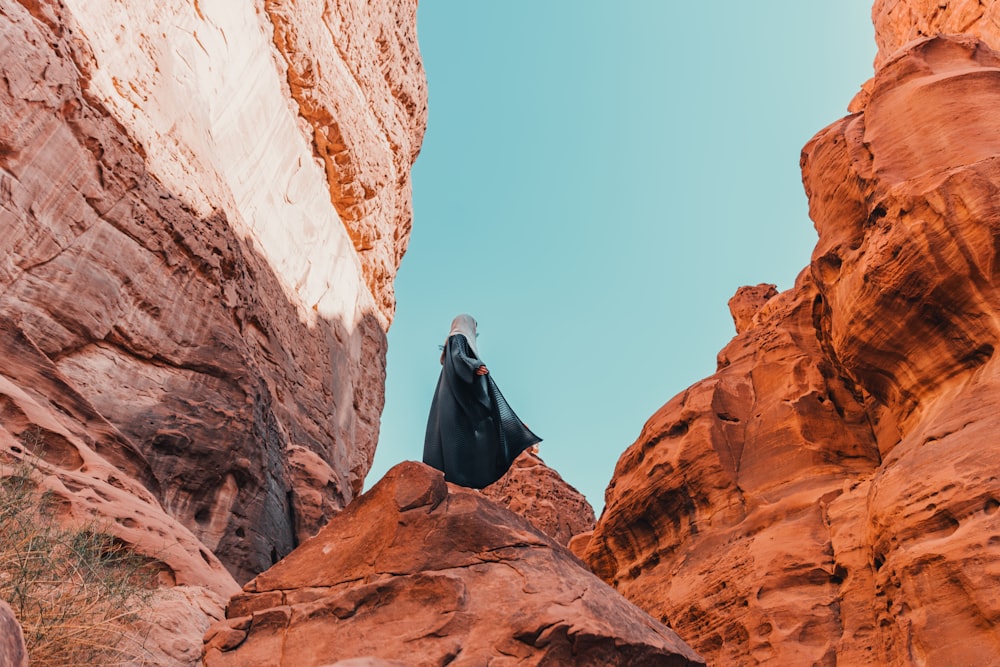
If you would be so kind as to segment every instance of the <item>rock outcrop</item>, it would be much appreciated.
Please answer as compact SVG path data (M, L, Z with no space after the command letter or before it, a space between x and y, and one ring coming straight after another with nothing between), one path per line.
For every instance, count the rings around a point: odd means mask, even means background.
M912 41L908 31L880 20L916 13L922 18L918 34L948 30L963 3L879 2L875 12L881 65L851 115L821 131L802 151L803 178L819 238L811 263L791 289L754 305L751 319L733 310L739 333L720 354L718 372L670 401L648 421L638 441L622 455L607 493L607 506L583 554L595 571L652 615L667 623L710 662L724 664L993 664L1000 650L1000 481L995 462L1000 456L1000 365L995 354L1000 330L1000 54L973 35L929 37ZM981 37L991 21L989 3L980 7Z
M28 667L28 658L21 628L11 608L0 599L0 665L7 667Z
M405 247L409 221L408 168L419 146L424 118L420 65L412 35L415 6L389 3L383 10L343 7L320 11L321 17L282 14L282 3L266 3L280 23L272 26L271 13L196 6L179 0L169 6L80 2L4 4L0 154L4 254L0 272L3 316L53 363L60 374L146 458L164 505L245 581L295 547L299 525L318 526L323 516L298 516L302 507L288 460L301 448L313 453L329 469L321 472L322 511L312 499L309 513L327 516L354 497L371 462L383 398L385 326L391 316L391 295L384 286ZM336 177L319 166L314 132L305 130L324 104L291 85L305 57L355 92L323 115L348 142L335 161L343 171ZM360 249L334 206L352 186L353 162L379 163L391 186L378 214L397 222L363 223L377 229ZM283 55L298 26L310 36L328 22L325 39L290 65ZM355 153L371 143L395 147L399 155ZM352 43L341 57L338 53L334 38ZM354 223L369 219L356 211Z
M411 461L394 467L376 486L329 522L317 535L250 583L229 602L226 621L215 625L206 636L205 667L257 664L320 666L354 658L383 661L399 660L411 665L693 665L705 663L670 630L645 614L589 573L574 556L523 519L483 497L479 492L447 484L439 471Z
M0 447L5 458L37 461L39 484L59 496L61 520L104 522L115 535L161 564L163 586L184 586L163 604L189 606L197 639L232 591L291 551L359 493L374 453L384 392L386 329L393 315L392 279L407 243L411 216L409 169L419 150L426 121L425 83L415 37L416 3L351 1L212 3L176 0L154 3L0 0L0 386Z
M567 546L573 537L592 530L596 522L593 509L582 494L564 480L537 455L537 446L528 449L516 458L509 471L498 481L482 490L483 495L531 522L537 528L563 546Z
M875 62L876 68L880 68L902 47L912 41L943 34L965 34L977 37L995 48L1000 44L1000 7L996 3L979 0L875 0L872 13L878 51Z

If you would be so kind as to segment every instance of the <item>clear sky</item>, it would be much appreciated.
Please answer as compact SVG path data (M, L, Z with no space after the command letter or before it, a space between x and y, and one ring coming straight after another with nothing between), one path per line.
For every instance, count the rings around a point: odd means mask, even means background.
M439 351L454 316L467 311L479 320L479 351L514 410L542 438L541 457L586 496L598 513L616 462L654 412L676 394L715 371L716 353L736 334L726 303L740 285L768 282L787 290L808 261L817 236L809 219L799 168L800 149L817 131L846 114L847 104L871 73L875 50L869 0L790 0L691 2L668 0L507 0L503 2L424 0L418 9L418 36L429 85L429 123L422 151L413 170L415 212L410 245L396 280L397 315L390 330L386 395L380 440L367 488L399 461L421 458L427 414L439 371Z

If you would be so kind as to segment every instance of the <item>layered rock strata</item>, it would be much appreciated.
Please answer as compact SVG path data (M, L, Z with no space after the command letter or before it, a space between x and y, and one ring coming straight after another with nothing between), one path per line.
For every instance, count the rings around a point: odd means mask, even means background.
M875 62L876 68L880 68L902 47L912 41L943 34L965 34L974 36L995 47L1000 45L1000 5L994 2L985 2L981 0L875 0L872 14L878 51Z
M108 460L134 459L130 474L176 519L221 558L236 578L245 581L285 555L358 492L373 455L383 399L385 328L392 315L391 281L410 229L409 168L419 148L426 112L423 78L414 35L415 3L294 3L270 2L233 11L226 3L19 3L7 0L0 7L0 225L0 304L6 330L51 365L53 405L80 397L118 438ZM308 84L308 72L327 77ZM315 135L326 127L326 143Z
M1000 456L1000 369L995 352L1000 337L1000 55L975 36L940 36L910 41L897 26L875 25L881 44L891 44L855 113L821 131L802 151L803 178L819 239L810 264L790 290L763 300L738 295L733 304L739 335L720 353L718 372L674 398L650 419L638 441L623 454L607 492L606 509L583 553L593 569L633 601L672 627L709 661L724 664L992 664L1000 648L1000 479L995 462ZM919 3L876 3L876 18L915 10ZM925 17L932 33L950 26L934 24L962 3L932 3L949 5Z
M439 471L413 461L395 466L375 487L331 520L316 536L250 583L227 606L227 620L214 626L206 636L205 667L254 664L319 666L353 658L403 662L410 665L556 664L591 665L693 665L705 663L670 630L645 614L589 573L570 553L524 520L473 491L447 484Z
M177 0L154 3L0 0L0 446L3 462L31 461L40 488L56 493L61 521L97 522L157 563L164 592L155 599L166 627L156 660L189 665L199 658L201 635L232 592L313 534L359 492L374 452L383 400L387 327L393 312L391 281L407 241L410 223L409 168L419 149L426 120L426 92L415 36L415 3L307 2L232 3Z

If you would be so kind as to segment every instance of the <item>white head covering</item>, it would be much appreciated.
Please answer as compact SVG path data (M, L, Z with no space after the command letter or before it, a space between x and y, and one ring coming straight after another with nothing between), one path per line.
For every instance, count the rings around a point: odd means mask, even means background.
M463 334L467 340L470 347L475 355L479 357L476 341L476 334L477 322L471 315L465 314L460 314L453 320L448 337L457 334Z

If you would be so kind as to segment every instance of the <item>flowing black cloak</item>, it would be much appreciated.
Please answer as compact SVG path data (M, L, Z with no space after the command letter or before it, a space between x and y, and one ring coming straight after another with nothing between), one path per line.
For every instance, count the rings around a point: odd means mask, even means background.
M491 374L480 376L475 371L484 364L471 349L465 335L455 334L448 337L443 356L443 366L431 405L425 437L423 462L444 472L447 481L471 488L482 488L496 481L506 473L514 459L523 451L542 440L520 421L500 392Z

